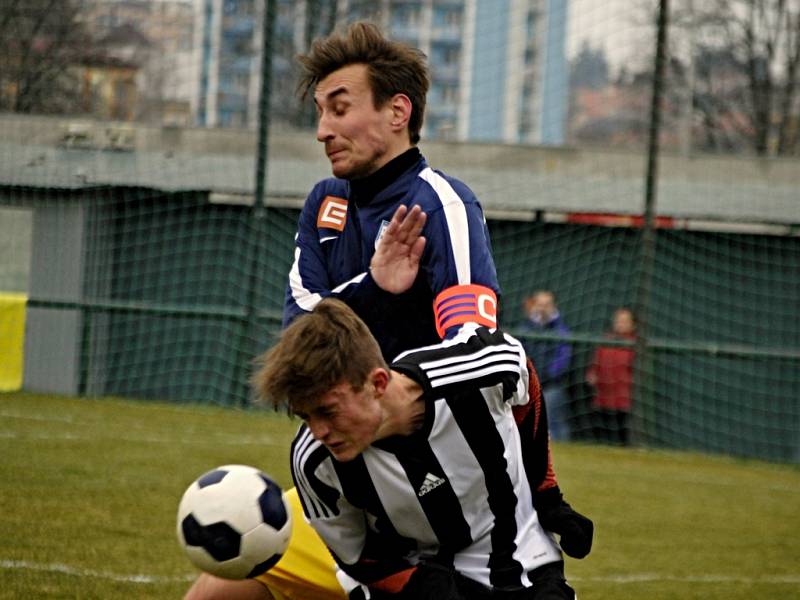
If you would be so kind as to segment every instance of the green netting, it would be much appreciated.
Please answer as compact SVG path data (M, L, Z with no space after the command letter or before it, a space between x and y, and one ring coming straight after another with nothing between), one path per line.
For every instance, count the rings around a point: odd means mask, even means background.
M138 190L122 190L105 199L93 199L89 227L96 234L88 240L85 300L87 310L83 345L82 390L94 394L113 394L209 401L224 404L244 404L247 400L247 380L251 358L271 343L270 335L279 327L286 275L290 265L296 213L270 208L262 218L255 218L251 207L209 204L205 194L160 195Z
M686 448L797 461L800 426L800 322L797 318L800 301L800 238L659 230L652 290L647 307L647 344L637 365L639 385L633 408L633 434L640 442L660 446ZM499 276L504 289L503 323L512 328L523 319L522 298L538 289L550 289L557 295L559 309L571 330L572 361L565 383L570 399L570 423L574 439L597 440L599 423L591 407L592 389L586 384L586 370L617 306L635 306L640 263L638 230L538 223L490 222ZM542 343L553 343L543 333Z

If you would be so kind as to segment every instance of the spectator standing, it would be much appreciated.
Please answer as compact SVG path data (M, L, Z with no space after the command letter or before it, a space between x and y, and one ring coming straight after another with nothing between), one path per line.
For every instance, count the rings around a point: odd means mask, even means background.
M528 355L532 360L540 380L548 417L548 422L551 438L557 441L567 441L571 438L569 399L566 389L568 371L572 356L572 348L568 342L557 339L523 339L523 345ZM519 327L521 333L545 333L560 337L568 336L570 331L557 307L555 294L549 290L538 290L526 298L524 305L526 315Z
M632 405L633 367L635 354L632 346L607 345L597 348L592 362L586 373L586 380L594 389L592 404L595 413L596 433L598 439L615 444L630 445L630 416ZM613 312L612 329L607 335L610 340L634 342L636 334L636 322L632 311L626 307L620 307Z

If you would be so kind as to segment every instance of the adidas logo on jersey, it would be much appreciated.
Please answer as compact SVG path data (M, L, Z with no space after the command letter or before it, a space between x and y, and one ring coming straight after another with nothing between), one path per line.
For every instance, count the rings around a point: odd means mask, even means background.
M445 483L445 480L430 473L425 476L425 479L418 492L418 497L422 497L436 488Z

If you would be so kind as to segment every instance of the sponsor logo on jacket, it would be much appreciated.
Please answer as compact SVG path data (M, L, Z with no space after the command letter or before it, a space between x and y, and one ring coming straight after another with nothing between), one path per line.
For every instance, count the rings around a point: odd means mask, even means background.
M322 228L333 229L342 232L346 224L348 201L343 198L327 195L321 203L317 217L317 227Z

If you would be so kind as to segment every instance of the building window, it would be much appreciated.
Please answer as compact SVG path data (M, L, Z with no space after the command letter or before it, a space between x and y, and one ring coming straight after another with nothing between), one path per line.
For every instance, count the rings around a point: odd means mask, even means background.
M253 0L225 0L223 6L223 11L224 15L237 16L252 16L254 12Z
M460 27L462 23L462 12L460 8L454 8L440 7L434 9L433 18L433 24L437 27Z
M453 85L443 85L442 88L442 101L447 104L454 104L458 102L458 87Z

